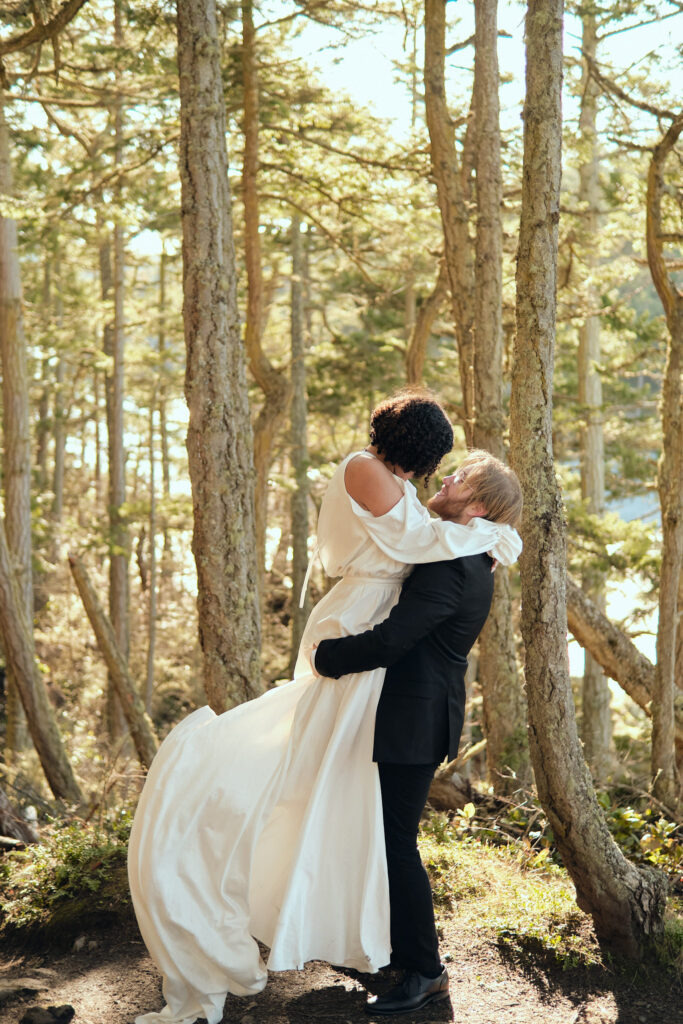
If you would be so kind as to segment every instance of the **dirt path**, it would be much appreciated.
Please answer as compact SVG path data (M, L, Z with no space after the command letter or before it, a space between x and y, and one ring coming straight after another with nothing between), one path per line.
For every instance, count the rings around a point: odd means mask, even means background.
M648 974L642 969L609 973L603 968L561 970L555 966L543 966L538 957L529 954L516 963L489 938L477 933L461 934L454 919L447 925L442 942L451 977L450 1002L438 1003L417 1015L391 1019L443 1022L452 1020L478 1024L683 1024L683 988L671 973ZM1 955L0 981L42 970L48 987L40 993L17 995L0 1004L0 1024L17 1024L28 1007L71 1004L75 1010L74 1024L131 1024L137 1014L162 1007L159 976L136 932L121 930L85 935L81 949L57 955ZM358 1024L369 1020L364 1010L366 993L385 990L396 976L391 972L365 976L313 962L302 971L273 974L265 991L252 999L227 998L223 1024Z

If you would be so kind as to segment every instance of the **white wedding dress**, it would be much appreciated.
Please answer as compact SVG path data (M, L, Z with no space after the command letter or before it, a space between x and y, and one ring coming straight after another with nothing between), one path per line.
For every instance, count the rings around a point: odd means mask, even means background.
M478 518L465 527L430 519L409 482L399 479L405 495L392 510L379 518L364 510L345 492L344 473L351 454L336 470L323 502L318 525L318 550L327 574L343 577L312 611L303 637L294 680L217 716L207 707L196 710L170 732L154 759L136 811L129 846L130 888L140 929L149 951L163 975L164 1010L139 1016L135 1024L190 1024L200 1017L219 1023L227 993L244 996L261 991L268 977L255 938L269 947L268 970L299 968L314 958L372 973L390 961L389 906L378 772L372 760L374 720L385 669L351 675L336 681L314 677L308 660L313 644L323 638L357 633L383 620L397 600L402 582L413 564L488 551L506 565L515 560L522 546L516 531Z

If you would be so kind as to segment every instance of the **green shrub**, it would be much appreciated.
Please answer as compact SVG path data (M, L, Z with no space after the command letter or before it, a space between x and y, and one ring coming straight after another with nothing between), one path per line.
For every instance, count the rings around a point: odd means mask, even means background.
M62 937L66 941L95 921L102 922L131 914L127 880L126 859L131 820L129 813L122 813L114 820L95 826L83 822L53 823L44 829L41 843L6 855L0 867L0 930L6 935L34 940Z

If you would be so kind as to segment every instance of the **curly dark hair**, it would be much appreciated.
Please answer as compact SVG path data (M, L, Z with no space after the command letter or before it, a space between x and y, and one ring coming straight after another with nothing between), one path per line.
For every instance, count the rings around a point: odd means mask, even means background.
M427 389L405 388L379 404L372 413L370 424L370 440L388 464L396 465L406 472L412 472L416 478L425 477L425 483L438 466L444 455L452 449L454 439L452 427L442 408Z

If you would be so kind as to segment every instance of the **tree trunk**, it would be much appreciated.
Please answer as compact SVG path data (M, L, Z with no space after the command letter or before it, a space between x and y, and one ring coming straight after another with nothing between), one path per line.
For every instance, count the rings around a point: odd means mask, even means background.
M77 804L82 803L83 797L62 744L53 710L48 698L42 675L35 660L30 622L26 614L24 599L18 587L6 537L4 524L0 522L0 632L4 654L17 686L26 716L29 731L50 789L56 797Z
M683 293L671 278L663 256L662 197L665 189L664 167L683 130L683 113L677 117L653 152L648 177L647 204L647 249L650 272L664 309L669 333L661 405L663 447L658 469L658 484L662 521L662 563L660 579L655 686L653 697L652 762L653 793L675 812L681 798L674 746L674 723L676 640L679 614L678 591L683 561L683 426L681 380L683 368Z
M193 550L197 567L199 631L204 658L204 682L209 703L217 713L260 692L260 626L257 561L254 528L254 482L246 371L238 318L227 154L225 144L225 111L214 0L178 0L177 11L181 114L180 166L182 190L184 321L187 358L185 393L189 409L188 456L194 508Z
M31 542L31 465L28 376L26 348L24 332L20 271L17 252L17 222L0 214L0 359L2 366L2 400L4 502L6 534L23 610L30 627L29 641L32 649L33 594ZM6 754L9 761L28 744L27 723L19 696L18 685L10 669L7 676L6 733ZM10 196L13 192L8 130L4 113L4 98L0 86L0 195Z
M274 368L262 349L262 335L264 323L264 295L259 228L259 205L257 183L259 160L259 88L256 60L252 2L243 2L242 7L243 41L242 50L242 65L244 92L244 152L242 176L242 196L244 207L244 246L247 275L247 307L245 340L250 369L265 398L254 424L254 461L256 473L256 493L255 500L257 553L260 579L264 569L267 518L268 480L273 442L278 427L286 415L291 397L290 375Z
M158 747L158 743L153 726L146 712L134 681L128 671L127 662L117 644L112 624L101 605L84 567L76 557L69 556L70 568L100 649L116 688L117 695L141 764L145 767L149 767Z
M675 672L675 677L677 689L674 699L676 703L683 703L683 566L679 575L678 594L678 623L676 637ZM678 747L679 742L677 737L677 763L679 771L679 775L683 773L683 749Z
M310 596L306 594L303 607L299 607L301 590L304 582L308 560L308 494L307 401L303 301L304 261L300 219L296 215L291 222L292 278L291 285L291 358L292 398L290 410L291 438L291 459L295 485L291 500L292 544L292 629L290 659L288 674L292 679L298 654L299 645L310 610Z
M595 60L597 48L597 25L595 12L589 11L582 14L582 47L585 55L581 87L580 135L584 160L580 167L579 199L582 207L580 239L583 265L586 278L582 299L590 311L596 310L600 294L592 281L598 265L596 243L600 228L599 204L600 196L597 115L599 87L590 73L590 62ZM601 355L600 338L600 317L592 311L580 326L578 361L581 416L580 442L581 450L581 493L588 512L600 516L604 514L604 451L602 417L602 384L599 368ZM585 756L597 784L604 784L612 767L611 741L612 729L609 685L598 663L586 651L582 692L582 720L581 731ZM598 605L604 609L605 574L592 569L584 575L583 584L587 592Z
M113 323L108 331L105 327L105 340L110 346L106 353L113 360L105 384L107 411L109 477L109 612L118 647L126 660L129 654L129 580L130 538L123 510L126 498L125 487L124 418L123 414L125 326L124 312L125 264L124 237L118 209L113 232ZM108 685L107 719L110 736L118 736L122 730L121 714L117 707L116 686L110 675ZM114 123L115 165L123 163L123 114L121 97L117 96L114 103ZM123 43L122 2L116 0L114 7L114 45L120 48Z
M38 414L36 428L36 485L40 493L48 488L48 473L47 469L50 428L50 413L49 409L51 389L51 372L49 364L49 356L46 352L41 362L41 389L38 404ZM48 254L45 258L43 273L43 283L41 307L41 321L45 339L49 337L50 326L52 318L51 299L52 259Z
M150 399L149 422L149 458L150 462L149 489L150 496L149 519L150 550L149 571L148 639L147 662L145 692L145 710L150 714L154 683L154 664L156 637L157 592L156 526L155 459L155 436L154 425L156 398L156 386Z
M58 560L61 541L61 532L63 512L66 442L64 394L65 368L65 362L63 356L59 353L56 370L55 382L53 432L54 444L54 456L52 485L53 497L51 512L51 518L53 525L51 560L55 564Z
M102 451L100 405L100 373L96 368L93 372L93 391L95 443L94 476L95 504L98 513L102 505ZM106 326L103 337L103 349L106 349ZM104 293L104 284L102 280L101 286ZM100 249L100 257L102 254L102 249Z
M170 495L170 464L165 396L166 392L165 366L166 352L166 333L165 328L166 306L166 275L167 257L164 249L162 248L159 265L159 323L158 336L159 370L161 385L157 398L162 479L162 493L167 508ZM163 579L170 575L171 544L166 512L162 520L163 543L161 573Z
M579 906L592 915L598 938L629 957L640 957L649 938L662 930L666 886L664 880L652 869L638 869L626 860L612 840L596 798L577 734L566 652L566 541L562 505L552 459L552 375L554 354L561 158L562 0L530 0L526 22L527 53L522 204L517 271L517 323L511 401L511 458L524 492L523 534L524 548L520 561L522 588L522 616L531 753L540 800L551 824L560 853L575 885Z
M444 236L446 264L458 350L465 436L467 447L472 446L475 415L474 377L474 276L471 241L469 236L470 164L471 137L465 143L462 162L457 161L453 123L446 101L445 72L445 0L425 0L425 58L424 71L426 115L429 133L432 171L435 180Z
M502 365L503 353L502 301L502 269L503 247L502 210L503 203L500 144L499 103L499 76L497 50L497 0L479 0L475 6L475 52L473 102L476 146L476 228L474 304L475 344L474 348L475 400L474 444L503 459L505 455L503 439L504 426Z
M475 6L475 58L473 100L476 131L476 201L477 219L474 297L476 342L474 350L475 390L475 416L472 441L475 447L484 449L504 460L502 281L503 235L501 215L503 197L501 175L497 41L497 0L481 0ZM507 570L499 566L496 574L492 607L479 641L479 683L482 691L488 777L496 793L509 793L531 782L526 731L526 704L516 660L510 585Z
M445 259L439 261L439 268L436 282L432 291L422 303L414 318L407 340L406 357L406 380L409 385L421 385L423 381L423 376L427 347L434 322L446 298L448 291L448 276Z

